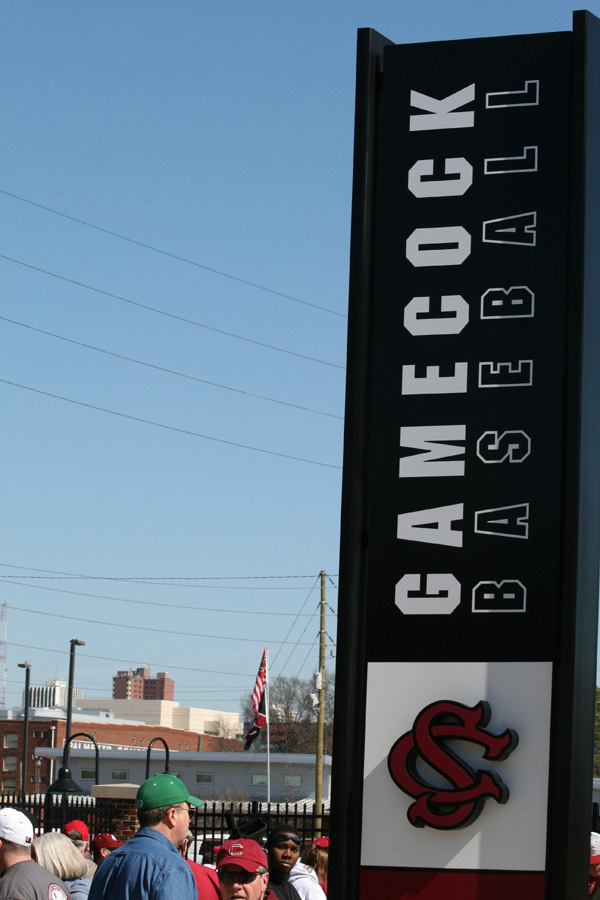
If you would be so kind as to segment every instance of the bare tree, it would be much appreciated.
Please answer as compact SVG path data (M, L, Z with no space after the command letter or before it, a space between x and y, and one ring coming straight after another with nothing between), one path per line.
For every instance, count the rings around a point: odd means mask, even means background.
M306 680L295 677L280 676L272 679L269 686L270 739L272 752L291 753L314 753L316 749L316 735L317 707L313 699L317 693L311 680ZM324 733L324 753L331 753L333 720L334 675L326 670L325 677L324 714L325 718ZM254 719L251 697L247 694L241 700L243 718L247 723ZM264 730L253 745L258 751L266 749L266 740Z

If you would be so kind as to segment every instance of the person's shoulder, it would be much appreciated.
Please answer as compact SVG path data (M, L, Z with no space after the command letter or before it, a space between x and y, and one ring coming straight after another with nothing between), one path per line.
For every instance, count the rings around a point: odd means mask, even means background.
M31 896L38 897L43 890L45 896L52 896L54 900L69 900L71 894L63 881L33 860L24 860L8 867L0 881L0 900L15 900Z
M199 900L214 900L220 896L218 877L216 870L210 867L199 864L191 860L186 860L190 869L197 887Z
M304 879L308 879L318 885L318 878L314 869L311 867L301 862L297 862L291 870L289 879L292 884L297 880Z

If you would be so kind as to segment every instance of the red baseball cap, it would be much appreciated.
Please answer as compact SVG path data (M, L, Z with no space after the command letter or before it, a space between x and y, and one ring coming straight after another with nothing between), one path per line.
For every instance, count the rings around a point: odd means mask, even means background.
M217 870L228 864L236 865L248 872L252 872L256 870L257 866L262 866L268 870L268 861L266 853L256 841L249 839L230 839L223 844L218 850L216 864Z
M312 842L312 845L322 848L329 848L329 837L319 837Z
M89 841L89 831L87 826L82 820L72 820L65 825L62 830L62 833L71 838L85 841L85 842Z
M102 849L107 849L111 850L116 849L122 846L124 842L118 841L115 836L109 833L100 833L94 837L94 838L91 842L91 849L94 851L98 851Z

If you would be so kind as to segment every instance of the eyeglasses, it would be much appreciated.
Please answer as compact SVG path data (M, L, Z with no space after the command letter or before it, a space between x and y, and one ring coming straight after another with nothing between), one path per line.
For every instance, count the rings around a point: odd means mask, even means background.
M272 837L269 842L270 845L279 844L289 841L293 842L296 846L300 847L303 843L302 838L296 835L282 833L278 833Z
M252 883L261 872L231 871L218 871L218 879L224 884L230 885L234 883L238 883L242 885Z
M173 808L178 810L185 811L188 815L190 819L194 816L196 812L196 808L188 806L189 807L181 807L175 806L177 807L173 807Z

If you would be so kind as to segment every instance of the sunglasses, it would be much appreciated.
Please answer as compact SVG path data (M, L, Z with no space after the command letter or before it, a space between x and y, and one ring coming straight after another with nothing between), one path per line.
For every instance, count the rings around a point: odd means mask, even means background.
M296 835L282 833L278 833L273 836L269 843L271 845L283 843L289 841L293 842L296 846L300 847L303 842L302 838Z
M254 872L239 871L218 871L218 879L224 884L230 885L236 883L244 885L253 882L260 873L258 871Z

